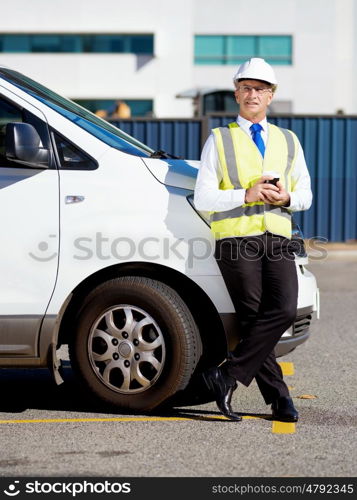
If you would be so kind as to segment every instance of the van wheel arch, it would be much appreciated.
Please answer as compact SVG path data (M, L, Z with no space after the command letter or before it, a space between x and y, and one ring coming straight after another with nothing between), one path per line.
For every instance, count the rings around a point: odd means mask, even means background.
M213 303L201 288L189 278L176 270L156 264L139 263L128 263L112 266L98 272L87 278L74 289L60 320L60 325L57 336L57 346L68 344L73 334L73 320L77 312L93 289L103 283L112 279L127 276L140 276L154 279L163 283L177 291L190 310L199 330L203 347L203 352L196 370L203 370L224 360L227 352L227 339L222 321Z
M112 406L138 411L149 411L156 407L178 391L186 389L202 352L200 336L195 322L187 306L173 289L158 281L150 278L126 276L107 281L96 288L90 293L80 309L74 322L74 334L69 344L69 350L72 366L83 387L93 396Z

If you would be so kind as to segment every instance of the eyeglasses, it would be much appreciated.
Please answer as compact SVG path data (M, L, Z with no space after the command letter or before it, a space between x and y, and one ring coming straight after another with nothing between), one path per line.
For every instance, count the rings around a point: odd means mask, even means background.
M271 88L263 87L254 87L246 85L242 85L244 86L239 86L238 89L239 90L244 93L247 94L253 91L254 90L258 95L262 95L265 93L270 92L273 90Z

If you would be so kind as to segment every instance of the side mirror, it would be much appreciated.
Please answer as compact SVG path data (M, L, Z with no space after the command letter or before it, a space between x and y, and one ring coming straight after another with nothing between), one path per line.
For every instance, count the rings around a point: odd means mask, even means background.
M40 136L33 125L25 123L8 123L6 126L5 140L6 158L12 161L34 168L48 168L49 160L49 149L43 148Z

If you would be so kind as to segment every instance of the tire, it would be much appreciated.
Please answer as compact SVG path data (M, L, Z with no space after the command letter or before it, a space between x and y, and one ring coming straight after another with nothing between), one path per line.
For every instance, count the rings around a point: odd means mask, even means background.
M160 282L144 277L133 276L117 278L106 282L94 289L86 298L75 320L74 334L69 344L69 353L73 369L82 384L97 398L108 404L124 409L136 411L147 411L152 410L178 391L183 390L187 385L202 353L202 347L198 329L189 309L177 293L170 287Z

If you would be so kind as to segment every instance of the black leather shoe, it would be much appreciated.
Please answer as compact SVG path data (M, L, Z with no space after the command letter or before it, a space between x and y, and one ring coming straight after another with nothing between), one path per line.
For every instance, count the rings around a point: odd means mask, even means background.
M289 397L281 397L272 403L271 408L273 409L272 414L273 420L276 420L286 422L298 422L298 412L295 408L292 399Z
M218 368L213 368L203 373L203 377L206 383L207 387L211 390L215 397L217 406L223 415L232 420L237 421L241 421L242 417L231 409L231 401L232 395L237 386L235 380L227 375L223 374L221 369L217 367Z

